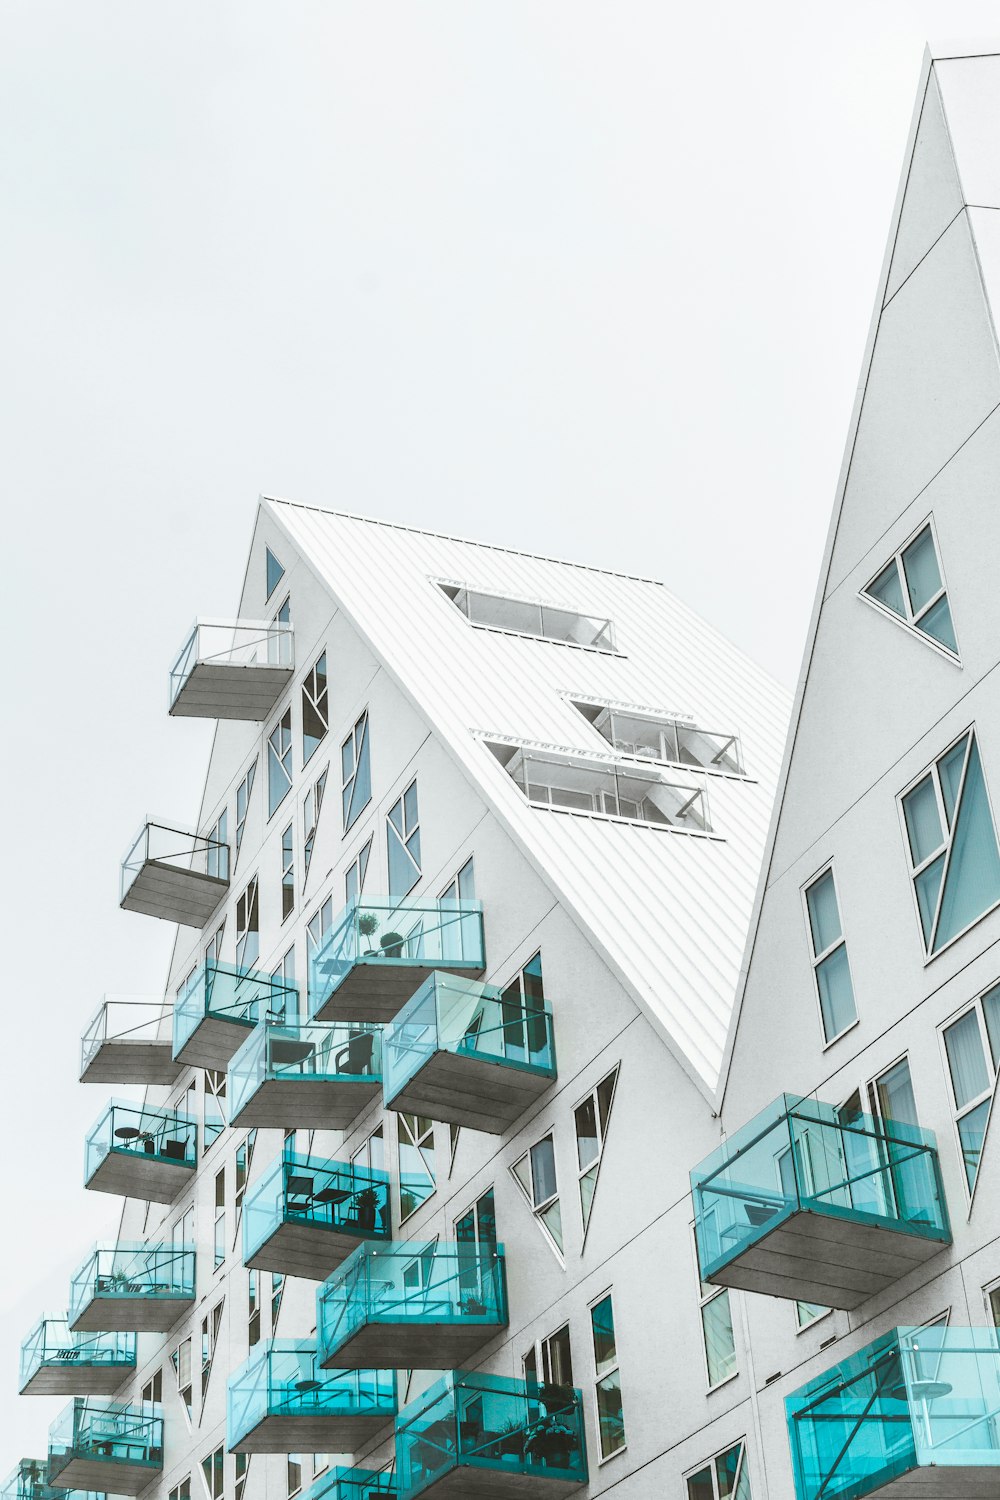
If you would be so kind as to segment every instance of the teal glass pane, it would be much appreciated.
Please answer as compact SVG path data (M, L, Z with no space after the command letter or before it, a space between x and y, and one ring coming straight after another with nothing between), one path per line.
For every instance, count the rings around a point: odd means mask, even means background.
M901 559L913 614L918 614L941 588L941 578L931 529L928 525L901 554Z
M842 943L829 956L816 966L816 975L826 1040L831 1040L856 1021L857 1016L846 945Z
M952 847L943 889L937 930L933 940L933 948L936 952L1000 900L1000 857L977 745L974 738L970 747L962 800L956 813Z
M269 548L265 548L266 574L266 598L269 598L284 575L284 568Z
M744 1445L739 1443L716 1458L715 1463L719 1492L719 1500L743 1500L744 1495L749 1500L749 1484L745 1461Z
M992 1082L984 1053L978 1018L975 1010L970 1010L944 1030L944 1040L957 1108L961 1109L988 1090Z
M903 798L903 808L910 846L912 863L916 868L945 842L932 776L928 775Z
M705 1467L687 1478L687 1500L716 1500L716 1496L711 1467Z
M961 786L968 745L967 737L951 748L938 762L938 768L947 823L951 828Z
M19 1391L23 1392L31 1380L42 1371L55 1370L108 1371L112 1379L123 1381L136 1366L136 1336L134 1332L97 1332L75 1333L70 1330L67 1317L43 1317L22 1343L20 1352Z
M122 1243L96 1246L71 1279L68 1319L71 1329L87 1313L93 1303L104 1299L179 1300L193 1301L195 1293L195 1251L192 1246L165 1244Z
M57 1483L59 1477L75 1459L108 1466L107 1489L115 1492L115 1465L148 1468L151 1482L155 1472L163 1468L163 1418L160 1406L152 1403L130 1406L98 1398L76 1398L54 1422L49 1431L48 1475L50 1483Z
M85 1139L85 1183L90 1183L107 1157L113 1156L128 1160L140 1156L158 1163L195 1169L197 1124L193 1118L176 1110L159 1109L112 1100Z
M626 1440L621 1389L620 1374L617 1370L597 1382L595 1390L601 1458L605 1458L623 1448Z
M298 990L294 984L286 983L280 976L245 970L216 961L207 961L195 973L178 998L174 1008L173 1029L173 1057L179 1058L185 1046L206 1019L232 1023L235 1032L248 1031L262 1021L279 1021L288 1016L294 1019L298 1010Z
M401 1412L396 1424L396 1471L400 1500L414 1500L431 1486L461 1468L470 1469L468 1492L486 1491L490 1481L482 1472L492 1470L515 1483L533 1475L541 1481L564 1481L581 1486L587 1484L588 1472L580 1392L571 1387L517 1380L481 1373L450 1372Z
M943 596L917 621L917 628L941 643L958 656L958 649L947 594Z
M267 1418L278 1416L284 1425L292 1418L302 1417L305 1431L312 1431L319 1417L356 1419L360 1415L391 1421L397 1411L394 1370L323 1370L318 1365L315 1345L303 1340L271 1339L256 1346L247 1360L230 1376L227 1389L227 1445L232 1451ZM331 1435L335 1434L335 1422L331 1422Z
M814 952L818 956L842 936L842 930L832 870L828 871L807 890L806 895Z
M981 1158L990 1109L990 1101L988 1099L959 1119L958 1126L964 1167L970 1192L974 1188Z
M306 1089L320 1084L369 1085L382 1080L382 1027L349 1022L262 1023L253 1030L231 1060L227 1077L232 1123L256 1123L240 1118L261 1088L272 1081L301 1083ZM364 1107L369 1091L359 1098L358 1109Z
M323 1474L306 1493L305 1500L378 1500L381 1496L388 1500L397 1500L398 1490L394 1472L379 1472L358 1468L338 1466Z
M402 900L419 881L421 873L419 863L415 861L393 826L388 826L387 833L388 880L390 898L395 901Z
M0 1500L107 1500L106 1496L100 1492L73 1491L48 1485L48 1459L23 1459L0 1487Z
M702 1306L702 1323L709 1384L713 1386L721 1383L736 1371L736 1354L730 1302L728 1291L724 1291Z
M906 609L896 561L892 560L867 589L866 592L902 618L906 618Z
M984 995L982 1003L985 1021L993 1063L995 1068L1000 1064L1000 984Z
M389 1174L350 1164L285 1151L247 1192L244 1201L242 1236L244 1264L250 1260L285 1223L307 1224L319 1232L347 1233L375 1241L390 1239Z
M929 947L945 863L945 855L942 854L922 871L914 880L914 885L925 945Z

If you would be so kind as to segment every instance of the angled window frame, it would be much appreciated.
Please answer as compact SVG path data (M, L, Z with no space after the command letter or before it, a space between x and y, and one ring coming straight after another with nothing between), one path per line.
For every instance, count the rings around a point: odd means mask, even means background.
M858 590L858 597L883 616L893 621L908 633L934 649L953 665L962 666L960 649L953 651L944 643L920 627L919 622L944 598L947 602L953 633L958 647L958 634L955 623L951 597L947 584L933 514L928 514ZM940 582L939 590L916 612L912 606L910 591L902 558L915 541L928 529L930 530ZM868 592L891 566L895 566L902 599L907 612L905 617Z
M265 603L269 602L285 575L286 569L269 545L265 542ZM271 563L275 564L276 572L272 572Z
M718 1461L725 1458L736 1449L740 1450L733 1487L730 1491L729 1500L740 1500L739 1487L743 1474L747 1475L746 1500L752 1500L752 1482L749 1477L748 1440L744 1434L699 1462L696 1466L684 1472L682 1476L686 1495L689 1500L691 1495L690 1482L706 1473L711 1477L713 1500L719 1500L720 1494L718 1471Z
M295 823L294 818L282 832L280 843L281 869L280 874L280 897L281 925L294 916L296 905L295 848Z
M245 831L246 822L250 807L259 759L259 755L255 755L237 786L235 794L235 815L233 861L234 870L237 863Z
M738 731L716 731L707 729L687 713L599 697L586 692L565 691L560 695L575 711L598 739L603 753L613 752L614 757L630 763L676 768L694 775L700 774L744 782L756 780L746 772L741 736ZM631 742L612 738L615 717L645 722L658 731L661 738L661 751L670 751L665 734L673 730L675 754L656 754ZM680 759L680 736L685 733L723 742L710 764ZM719 762L729 752L734 764L728 767ZM597 726L602 719L608 719L609 734ZM597 710L593 718L587 710Z
M967 1217L971 1217L981 1173L982 1160L985 1153L1000 1080L1000 1061L995 1061L983 1002L1000 988L1000 978L983 988L970 1000L964 1003L937 1025L937 1030L953 1123L955 1144L958 1155L962 1182L968 1204ZM990 1085L959 1106L957 1088L945 1034L970 1015L975 1015L984 1066ZM985 1104L987 1109L974 1179L970 1185L960 1122L980 1109Z
M294 777L292 711L291 704L286 702L266 739L268 822L275 816L292 788ZM274 788L279 774L284 777L285 784L278 797L274 800Z
M306 788L301 801L303 864L302 887L303 895L307 886L319 821L324 801L330 766L329 760Z
M325 646L303 679L301 686L300 719L300 733L302 745L302 768L304 769L319 750L329 730L330 711L329 692L329 676L327 662L327 650ZM310 716L314 716L315 724L322 731L317 735L306 729ZM307 735L313 742L311 747L307 746Z
M586 1246L609 1127L617 1095L621 1063L620 1058L573 1106L572 1110L576 1159L577 1182L582 1224L582 1249ZM577 1117L580 1110L586 1107L592 1100L597 1139L596 1154L584 1164L580 1160L580 1136ZM585 1214L583 1204L584 1180L592 1171L594 1176L589 1209ZM610 1095L607 1103L606 1118L602 1122L600 1092L610 1080L611 1084Z
M242 972L248 972L255 968L260 956L259 871L250 877L237 899L235 911L236 967ZM248 941L255 934L256 940L255 950L251 956L249 962L244 963Z
M419 800L418 778L414 775L388 810L385 816L388 897L392 903L403 901L413 891L423 878L422 857L422 824ZM393 890L392 871L392 851L394 838L399 849L400 857L408 859L414 870L414 877L405 889ZM407 800L413 792L414 821L410 823ZM400 820L398 825L394 818L398 809ZM416 854L409 845L415 841Z
M689 1226L689 1243L693 1258L693 1268L698 1296L698 1310L699 1334L706 1381L706 1393L710 1394L722 1388L740 1376L740 1352L732 1298L733 1288L702 1282L695 1226L692 1221ZM733 1348L733 1368L713 1383L709 1357L705 1312L710 1305L724 1297L726 1297Z
M508 1172L520 1195L528 1207L546 1242L562 1268L566 1268L565 1229L562 1218L562 1203L559 1182L559 1171L555 1145L555 1126L551 1123L508 1167ZM542 1198L536 1198L536 1184L533 1153L546 1142L550 1140L553 1172L554 1191ZM543 1215L553 1207L558 1209L559 1231L564 1244L559 1244L549 1227ZM519 1173L517 1168L525 1167L527 1182Z
M591 1350L593 1365L594 1404L598 1461L599 1467L627 1450L628 1441L624 1418L624 1401L621 1418L622 1440L621 1444L605 1453L603 1449L600 1397L601 1389L614 1375L618 1376L618 1392L621 1397L621 1360L618 1346L619 1338L615 1315L613 1287L609 1286L597 1296L587 1300L587 1311L591 1334ZM599 1361L597 1340L598 1330L594 1315L604 1302L610 1303L611 1317L611 1336L614 1346L614 1355L602 1365Z
M821 1051L829 1049L861 1023L848 943L844 926L840 893L835 870L835 860L831 857L804 881L800 887L800 896L812 976L812 984L820 1033L824 1039ZM842 947L844 949L848 975L850 979L854 1018L833 1035L828 1035L823 1009L819 978L820 967ZM829 875L832 880L834 897L836 902L840 936L821 950L817 949L809 903L809 893Z
M345 837L372 802L371 754L370 749L370 713L367 704L356 719L349 733L341 743L342 813L342 828ZM355 794L358 789L358 778L363 769L362 789L367 784L367 796L355 807ZM347 768L347 754L350 750L351 769Z
M464 581L433 577L429 579L469 627L520 639L533 640L599 654L623 657L627 654L617 646L617 634L614 620L602 614L591 614L571 606L533 597L497 592L491 589L473 587ZM529 630L472 618L459 601L463 597L467 599L481 599L538 611L539 630ZM576 641L563 636L549 634L544 631L546 611L553 614L602 625L591 643Z

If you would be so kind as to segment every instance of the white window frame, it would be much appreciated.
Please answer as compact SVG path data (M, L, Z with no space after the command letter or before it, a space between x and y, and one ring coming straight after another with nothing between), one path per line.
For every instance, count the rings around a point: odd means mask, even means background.
M245 972L243 961L248 936L255 931L257 936L258 950L249 968L255 967L260 959L259 879L256 872L247 882L236 903L236 968ZM256 916L256 929L250 926L252 916Z
M290 704L286 704L267 737L266 745L268 810L266 821L276 816L292 788L294 776L293 750L292 710ZM271 808L271 789L272 767L279 768L287 783L276 803ZM284 750L278 748L284 742ZM283 737L287 734L287 742Z
M281 833L281 857L280 896L281 925L294 916L296 903L295 856L295 823L293 819ZM286 911L286 897L290 891L290 903Z
M748 1462L747 1458L748 1446L747 1437L744 1435L726 1444L685 1472L683 1478L686 1495L690 1493L688 1489L689 1480L707 1469L710 1473L715 1500L719 1500L718 1475L716 1466L717 1460L739 1445L741 1449L733 1491L734 1495L743 1473L747 1470Z
M814 872L799 888L812 974L812 985L820 1034L825 1039L820 1051L825 1052L860 1024L856 989L844 924L840 895L834 866L835 862L832 857ZM834 1035L827 1037L819 983L819 965L844 946L854 1005L855 1018ZM841 937L820 952L816 951L814 941L807 893L829 873L832 877Z
M259 758L255 757L236 789L235 800L235 820L233 862L234 871L238 859L245 831L246 822L249 811ZM242 818L240 814L241 797L243 804Z
M369 834L368 838L360 846L344 873L344 883L345 905L350 905L353 900L359 900L363 894L366 877L370 866L374 834ZM350 892L351 876L356 878L357 888L353 895Z
M690 1226L690 1241L693 1251L698 1304L699 1335L706 1381L706 1390L709 1395L739 1377L740 1373L739 1348L736 1332L736 1321L733 1315L732 1289L724 1286L713 1286L702 1282L695 1229L693 1222ZM729 1298L730 1318L733 1331L735 1369L713 1384L708 1360L708 1352L703 1313L705 1308L724 1295ZM718 1452L724 1452L734 1444L729 1444ZM704 1291L705 1285L709 1285L709 1292ZM705 1460L698 1467L704 1467Z
M302 745L302 763L303 769L318 751L329 730L329 677L327 659L327 651L325 646L303 679L301 686L302 699L301 704L300 730ZM307 756L305 741L306 733L305 722L307 704L323 727L322 734L314 736L316 743ZM318 673L321 662L323 666L323 688L318 687Z
M561 1197L558 1166L555 1148L555 1128L550 1124L507 1169L521 1196L527 1204L544 1238L561 1266L565 1269L566 1262L564 1249L557 1244L541 1215L554 1204L559 1204L560 1221L562 1225ZM543 1199L536 1199L532 1152L547 1140L551 1140L555 1191ZM516 1170L525 1161L530 1190L526 1189ZM565 1225L561 1226L565 1242Z
M617 647L614 621L602 613L591 614L576 607L545 600L497 592L491 589L474 587L462 581L437 578L430 579L469 627L521 639L534 640L600 654L622 657L626 654ZM540 626L542 622L542 611L547 610L579 619L603 623L605 629L599 634L608 636L608 644L575 642L560 636L553 636L471 619L449 591L453 589L458 593L515 604L524 605L538 609Z
M997 1084L1000 1072L993 1062L992 1051L986 1026L983 999L1000 984L999 978L981 990L971 1001L964 1004L938 1025L939 1044L951 1108L954 1136L962 1181L968 1205L967 1216L971 1216L976 1190L980 1181L982 1158L985 1152L997 1094ZM976 1013L981 1046L988 1075L992 1078L992 1086L959 1108L944 1033L970 1013ZM970 1190L965 1163L964 1149L959 1130L959 1121L989 1100L989 1104L984 1129L980 1160L973 1185Z
M620 1070L620 1059L598 1081L595 1085L575 1103L572 1110L573 1120L577 1182L577 1196L581 1212L582 1234L582 1245L585 1246L593 1210L607 1136L616 1097ZM577 1132L576 1113L589 1099L593 1099L594 1115L597 1132L597 1153L585 1166L581 1166L579 1158L579 1136ZM590 1218L584 1219L583 1212L582 1185L583 1179L589 1172L596 1169L592 1197ZM598 1095L598 1091L609 1079L613 1080L607 1111L607 1125L602 1127Z
M214 1448L199 1460L198 1467L207 1500L224 1500L225 1492L225 1443ZM212 1473L214 1479L216 1459L221 1456L219 1471L220 1486L217 1495L214 1491L205 1469L206 1464L211 1465Z
M573 707L597 738L604 753L610 749L618 760L669 767L731 780L752 781L745 768L741 739L738 732L711 731L698 724L691 715L608 699L594 697L586 693L565 692L560 695ZM621 743L609 738L585 712L584 708L598 709L612 718L616 715L645 720L661 730L686 731L725 740L720 756L732 746L738 769L724 767L716 763L694 765L670 755L656 755L623 748Z
M400 1111L396 1113L397 1131L397 1173L399 1200L399 1222L401 1226L423 1209L438 1190L435 1122L427 1116L415 1114L411 1111ZM430 1192L404 1216L403 1210L402 1195L403 1190L401 1158L404 1145L415 1152L430 1183ZM415 1125L421 1120L425 1121L430 1130L411 1130L409 1123L411 1119ZM432 1166L428 1165L424 1152L429 1144L432 1155ZM406 1133L405 1143L403 1137L404 1128Z
M588 1322L591 1334L591 1350L594 1374L594 1404L597 1454L599 1467L617 1457L628 1449L628 1441L625 1435L622 1445L606 1455L601 1453L601 1434L598 1392L600 1385L610 1376L618 1372L620 1385L621 1363L618 1349L619 1339L614 1307L613 1288L609 1287L600 1294L589 1301L587 1305ZM604 1300L610 1300L612 1307L612 1322L615 1344L615 1361L602 1371L598 1366L596 1342L593 1320L593 1312ZM625 1432L624 1414L622 1418L623 1436Z
M417 777L413 776L386 813L387 890L390 885L388 851L393 837L399 843L402 851L410 860L416 871L416 876L406 891L396 897L389 890L389 900L402 903L412 893L423 878L422 828ZM410 826L407 818L406 799L411 789L415 791L416 817L414 824ZM409 848L409 843L416 834L420 848L420 859L415 859ZM402 827L402 834L392 821L392 814L399 808Z
M530 1354L534 1360L537 1380L540 1385L545 1383L562 1384L553 1378L551 1356L553 1341L562 1334L566 1334L569 1351L569 1361L571 1368L571 1378L569 1383L574 1389L575 1372L573 1368L573 1355L571 1323L568 1317L549 1333L534 1340L530 1348L521 1358L522 1374L525 1379L534 1378L528 1375L527 1362Z
M371 783L371 751L369 706L365 705L341 745L341 816L343 833L345 837L354 827L373 802ZM369 795L367 800L356 812L353 818L348 823L348 814L359 767L361 752L366 746L369 771ZM348 745L351 749L352 769L348 775L344 776L343 757ZM350 787L347 808L343 802Z
M884 617L888 618L905 631L936 650L944 659L961 668L962 664L960 652L953 652L943 643L920 628L919 622L943 597L947 598L952 627L958 645L958 637L951 597L949 593L933 514L929 514L878 568L859 590L859 598ZM930 528L941 585L939 591L915 614L912 608L909 591L901 556L924 530ZM906 615L901 616L867 591L893 562L895 564Z
M322 808L329 771L329 761L307 787L302 802L303 840L303 870L302 889L304 894L310 872L319 820Z

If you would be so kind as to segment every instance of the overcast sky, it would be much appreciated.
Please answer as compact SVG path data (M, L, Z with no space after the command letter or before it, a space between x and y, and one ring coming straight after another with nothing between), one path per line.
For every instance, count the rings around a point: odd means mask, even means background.
M166 668L195 614L228 615L237 601L257 493L263 491L660 577L790 687L797 672L926 37L989 35L996 7L953 0L840 0L840 4L522 0L321 0L0 0L0 463L3 469L9 694L4 746L8 825L2 1109L8 1226L0 1247L0 1478L23 1454L41 1456L58 1399L15 1399L17 1344L39 1314L64 1308L69 1276L96 1237L115 1235L117 1200L82 1190L83 1137L106 1093L75 1084L79 1033L104 992L154 992L164 984L170 928L117 910L117 862L144 814L192 821L211 728L166 717Z

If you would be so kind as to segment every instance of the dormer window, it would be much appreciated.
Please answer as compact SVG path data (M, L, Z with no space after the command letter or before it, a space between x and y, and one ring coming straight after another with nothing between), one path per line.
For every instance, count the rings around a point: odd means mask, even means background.
M743 775L744 767L739 739L736 734L703 729L688 717L674 716L630 706L573 699L574 706L616 751L619 756L663 763L693 766L709 771Z
M459 584L442 582L438 585L472 625L505 633L527 636L582 648L610 652L615 651L613 623L607 618L583 614L569 609L544 603L476 591Z

